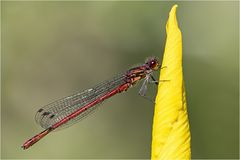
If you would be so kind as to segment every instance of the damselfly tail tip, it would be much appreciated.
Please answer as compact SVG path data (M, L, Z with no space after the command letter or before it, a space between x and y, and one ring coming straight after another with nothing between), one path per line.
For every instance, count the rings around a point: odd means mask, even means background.
M25 150L29 148L32 144L30 142L32 141L27 140L29 141L27 141L20 147L24 150Z

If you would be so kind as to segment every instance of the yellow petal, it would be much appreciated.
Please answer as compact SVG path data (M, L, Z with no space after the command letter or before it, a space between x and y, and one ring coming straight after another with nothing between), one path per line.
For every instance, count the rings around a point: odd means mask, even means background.
M176 15L176 11L177 5L174 5L171 10L169 14L169 18L166 27L167 37L163 59L162 66L163 67L160 72L160 76L159 80L158 91L156 98L156 101L154 115L152 137L152 153L151 158L155 160L156 159L190 159L191 154L190 147L190 135L188 119L186 103L186 98L183 79L182 66L182 38L180 28L179 30ZM168 80L166 81L161 81L162 80Z

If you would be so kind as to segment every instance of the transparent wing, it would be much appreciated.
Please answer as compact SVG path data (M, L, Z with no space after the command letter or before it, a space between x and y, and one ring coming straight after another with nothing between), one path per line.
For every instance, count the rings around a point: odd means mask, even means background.
M147 91L147 86L149 82L149 77L150 76L146 75L146 78L145 78L143 83L139 91L139 93L141 96L145 96Z
M36 122L43 128L48 128L54 124L58 122L87 104L106 94L119 86L125 83L126 76L124 75L119 75L110 80L104 82L92 88L72 95L56 101L47 105L44 107L39 109L36 114L35 117ZM70 120L66 123L57 128L64 128L70 126L75 123L79 121L94 111L99 105L96 105L89 108L80 114L76 117Z

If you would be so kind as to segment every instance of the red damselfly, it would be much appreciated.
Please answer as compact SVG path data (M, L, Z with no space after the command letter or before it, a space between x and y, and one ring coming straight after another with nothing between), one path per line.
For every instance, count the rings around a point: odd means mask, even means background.
M67 127L79 121L87 115L93 112L97 108L100 103L109 98L128 89L141 79L145 79L141 88L139 92L140 95L145 96L147 88L147 84L150 82L157 83L153 77L151 72L158 70L160 67L158 60L155 58L149 58L144 64L137 67L132 68L123 74L119 75L92 88L61 99L49 104L44 107L39 109L36 114L35 117L36 122L45 130L41 132L25 142L22 146L23 150L28 148L37 142L49 133L54 130L61 128Z

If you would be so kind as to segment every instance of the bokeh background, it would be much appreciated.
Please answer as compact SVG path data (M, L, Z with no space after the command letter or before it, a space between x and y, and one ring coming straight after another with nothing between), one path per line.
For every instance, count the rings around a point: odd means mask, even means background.
M142 64L147 56L158 56L161 60L164 49L166 35L165 26L169 12L174 2L118 2L114 1L102 2L6 2L1 2L1 20L2 46L1 69L2 73L1 92L1 158L68 158L150 158L151 148L151 134L154 105L137 94L140 84L131 89L126 93L116 96L105 102L98 111L81 122L67 129L52 133L28 150L24 151L20 147L24 141L42 130L34 121L35 112L41 107L55 100L90 87L128 69L136 64ZM178 2L177 16L183 36L183 62L192 140L192 158L238 158L239 144L238 103L239 73L238 69L239 29L239 2ZM149 90L149 96L154 96L156 87Z

